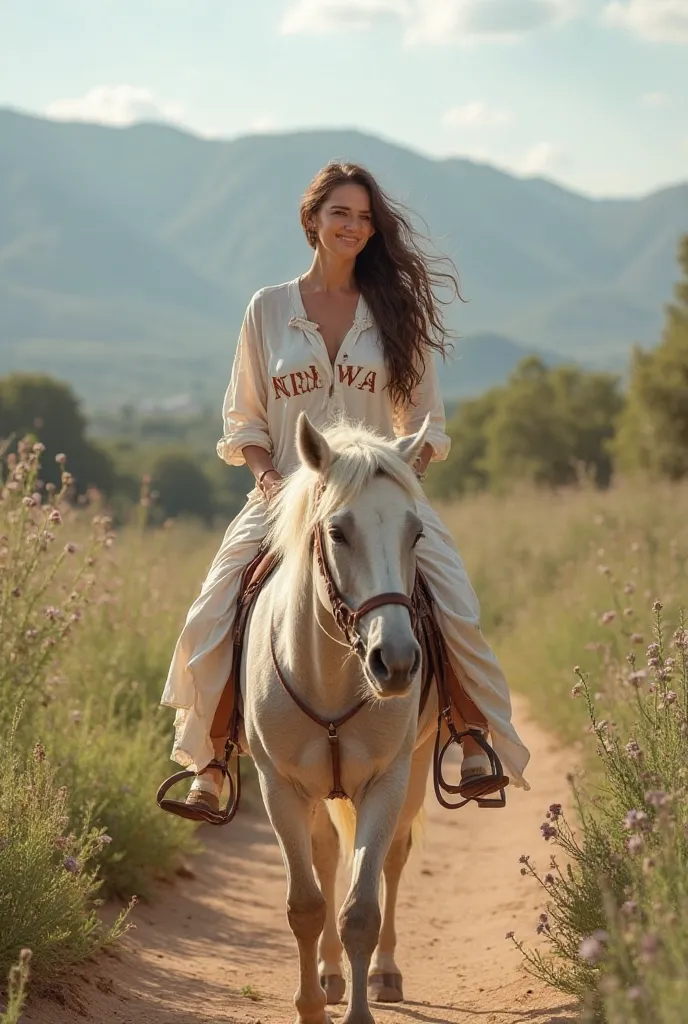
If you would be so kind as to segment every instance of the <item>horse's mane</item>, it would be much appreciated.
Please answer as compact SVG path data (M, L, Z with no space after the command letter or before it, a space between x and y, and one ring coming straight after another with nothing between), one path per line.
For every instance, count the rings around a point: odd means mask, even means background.
M395 482L413 499L422 498L422 491L414 472L398 453L391 442L364 426L341 420L322 431L335 456L324 478L302 463L284 482L277 497L270 505L267 545L281 557L296 599L301 595L311 567L310 549L314 529L341 508L355 501L370 482L377 476L384 476Z

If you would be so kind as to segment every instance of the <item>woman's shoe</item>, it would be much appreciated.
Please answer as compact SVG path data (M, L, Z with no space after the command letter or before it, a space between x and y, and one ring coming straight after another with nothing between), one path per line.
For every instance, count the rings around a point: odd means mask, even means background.
M202 811L206 811L212 815L220 815L220 802L221 788L209 775L200 775L194 780L185 801L186 805Z
M502 777L496 777L492 772L492 768L488 757L484 754L478 754L464 757L461 767L461 781L458 792L465 799L481 799L492 794L497 793L503 788L506 780Z

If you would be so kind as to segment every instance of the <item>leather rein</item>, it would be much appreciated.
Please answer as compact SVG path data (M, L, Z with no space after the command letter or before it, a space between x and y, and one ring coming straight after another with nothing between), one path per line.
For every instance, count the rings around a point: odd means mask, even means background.
M314 531L314 545L317 563L326 589L335 623L344 635L351 650L362 659L364 652L364 644L357 627L362 617L381 607L395 604L408 608L415 633L416 613L412 599L400 592L386 592L367 599L355 610L348 605L338 588L329 565L323 542L322 528L319 524ZM286 680L278 661L274 640L274 631L271 630L270 639L273 666L280 684L293 701L309 719L327 731L333 770L333 787L327 799L347 798L341 783L341 761L338 729L356 715L372 699L366 695L349 711L335 719L323 718L315 714L301 699Z

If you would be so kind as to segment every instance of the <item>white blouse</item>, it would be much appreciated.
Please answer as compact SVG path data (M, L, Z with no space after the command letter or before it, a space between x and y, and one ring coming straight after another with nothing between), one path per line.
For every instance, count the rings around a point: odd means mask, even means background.
M231 466L245 463L242 448L256 444L269 452L277 469L284 474L294 469L298 461L295 444L296 422L299 413L304 409L315 426L321 429L343 415L368 427L391 439L415 433L430 413L430 428L426 438L433 448L433 461L446 459L451 443L445 431L445 415L434 358L427 358L424 376L414 391L412 404L393 404L386 387L388 378L380 336L365 300L360 296L352 326L343 340L333 367L317 324L307 319L298 280L262 289L254 295L245 314L223 407L224 434L217 445L218 454Z

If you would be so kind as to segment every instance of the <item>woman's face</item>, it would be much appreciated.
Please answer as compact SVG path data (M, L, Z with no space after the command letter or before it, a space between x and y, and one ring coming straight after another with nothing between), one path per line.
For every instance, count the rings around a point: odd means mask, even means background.
M360 253L374 233L370 200L367 190L362 186L355 184L343 184L333 189L316 215L314 226L318 236L318 244L338 258L353 259Z

